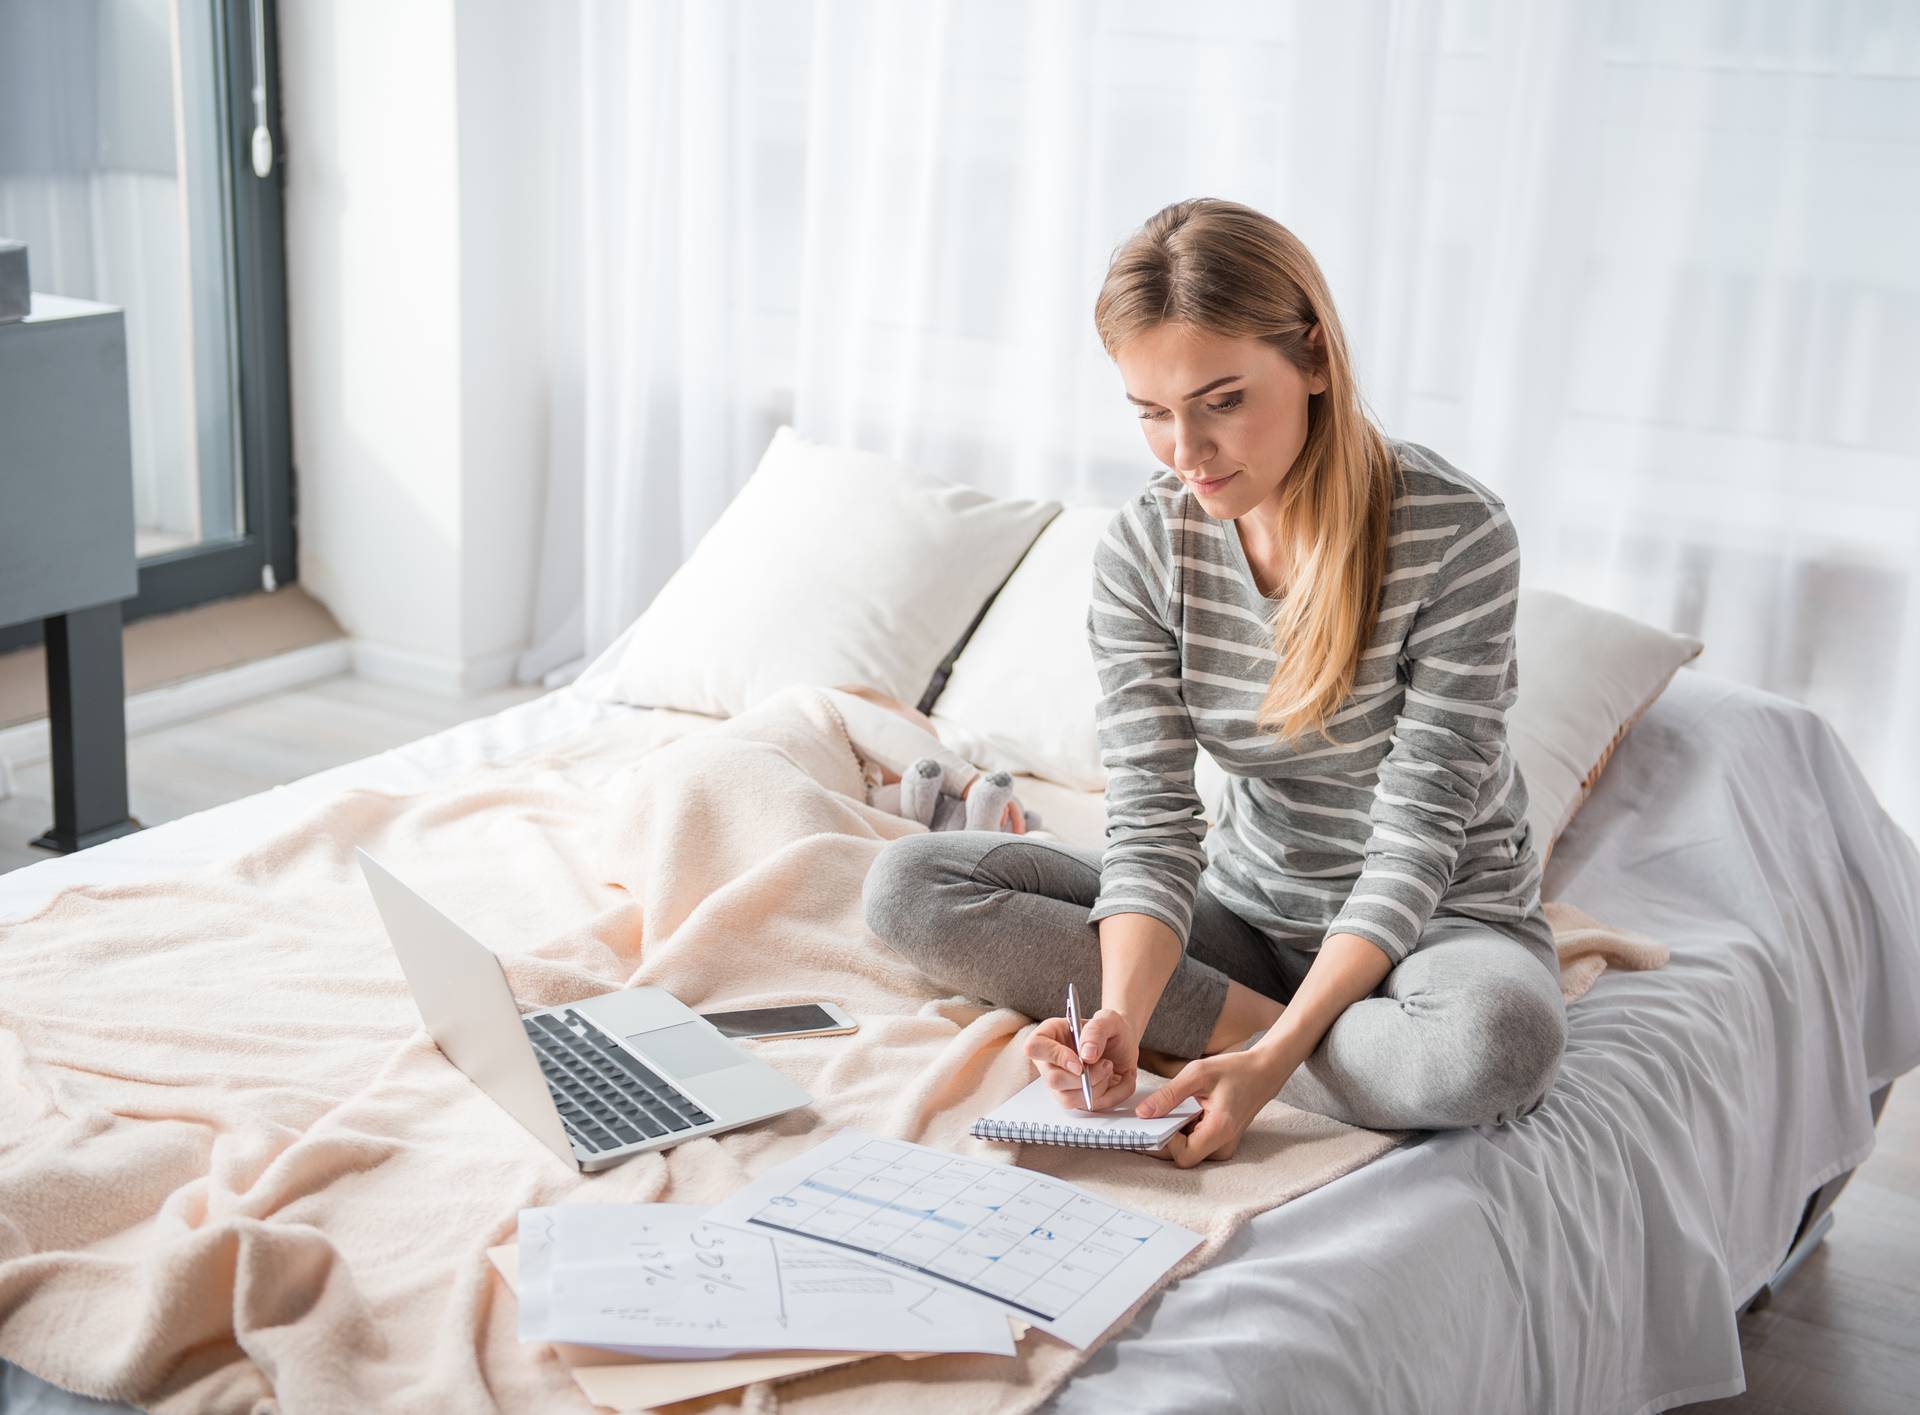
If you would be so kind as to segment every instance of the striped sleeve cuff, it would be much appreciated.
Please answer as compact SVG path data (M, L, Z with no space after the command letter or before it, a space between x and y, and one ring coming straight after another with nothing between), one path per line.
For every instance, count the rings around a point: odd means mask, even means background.
M1415 948L1429 921L1438 898L1438 891L1430 892L1430 887L1399 875L1382 877L1382 871L1365 869L1338 915L1326 928L1324 937L1339 933L1354 933L1378 945L1396 965Z
M1145 914L1159 919L1172 929L1184 949L1191 929L1194 889L1185 891L1184 903L1169 890L1140 886L1123 876L1103 878L1101 893L1089 913L1088 924L1097 924L1101 919L1123 913Z

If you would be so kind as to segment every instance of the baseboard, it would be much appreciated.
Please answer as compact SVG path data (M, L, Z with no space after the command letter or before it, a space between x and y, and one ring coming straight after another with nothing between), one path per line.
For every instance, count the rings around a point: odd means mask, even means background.
M128 697L126 704L127 732L131 735L180 722L266 695L349 672L354 663L347 640L333 640L156 688ZM0 729L0 800L11 794L12 769L44 761L51 755L48 721L41 719Z
M129 697L126 704L127 731L131 735L180 722L256 698L350 672L374 682L447 697L464 698L511 685L521 649L513 648L467 660L443 658L356 639L338 639L170 684ZM45 762L50 755L50 736L45 718L0 729L0 801L13 795L12 769Z
M516 647L468 659L451 658L402 649L364 639L349 640L353 672L368 681L444 697L465 698L507 686L514 682L514 670L522 650Z

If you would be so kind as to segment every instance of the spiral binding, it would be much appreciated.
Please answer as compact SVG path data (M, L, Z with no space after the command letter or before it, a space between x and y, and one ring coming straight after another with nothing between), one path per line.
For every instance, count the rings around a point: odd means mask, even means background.
M1085 1130L1076 1127L1024 1122L1001 1122L982 1118L969 1127L973 1137L1005 1142L1056 1145L1083 1148L1128 1150L1157 1148L1161 1141L1152 1132L1132 1129Z

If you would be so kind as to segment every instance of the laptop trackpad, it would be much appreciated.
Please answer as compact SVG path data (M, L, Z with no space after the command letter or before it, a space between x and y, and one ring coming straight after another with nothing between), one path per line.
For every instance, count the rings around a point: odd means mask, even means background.
M698 1022L687 1022L654 1030L628 1035L625 1039L636 1051L676 1078L690 1079L710 1072L740 1066L744 1055L705 1024Z

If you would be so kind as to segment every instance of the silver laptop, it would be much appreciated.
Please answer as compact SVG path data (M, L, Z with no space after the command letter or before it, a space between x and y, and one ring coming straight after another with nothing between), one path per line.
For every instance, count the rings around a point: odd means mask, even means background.
M810 1103L810 1096L773 1068L755 1059L661 988L631 988L521 1015L494 954L360 849L360 865L428 1031L451 1062L555 1154L584 1171L602 1170L628 1157L763 1120Z

